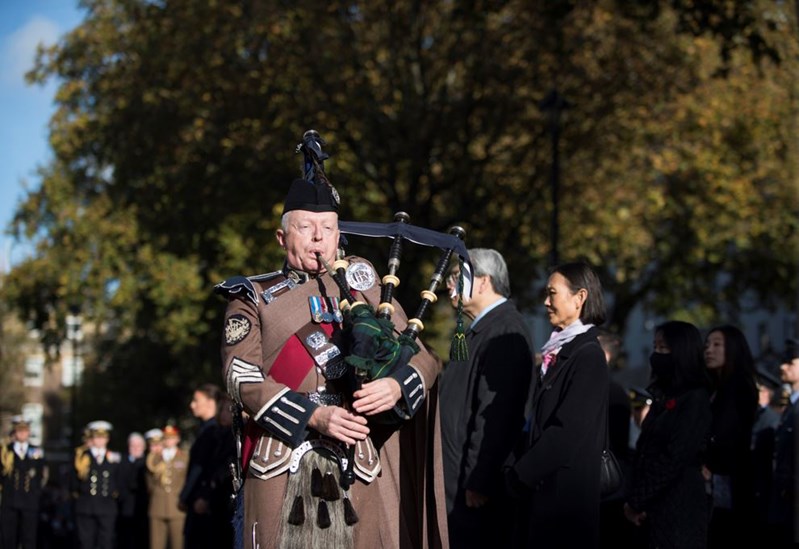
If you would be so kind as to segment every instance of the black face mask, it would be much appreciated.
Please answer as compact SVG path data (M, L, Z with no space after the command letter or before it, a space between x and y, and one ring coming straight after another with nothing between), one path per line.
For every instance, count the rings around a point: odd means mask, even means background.
M674 365L672 354L661 353L653 352L650 356L650 364L652 371L657 381L662 385L669 385L673 379L675 366Z

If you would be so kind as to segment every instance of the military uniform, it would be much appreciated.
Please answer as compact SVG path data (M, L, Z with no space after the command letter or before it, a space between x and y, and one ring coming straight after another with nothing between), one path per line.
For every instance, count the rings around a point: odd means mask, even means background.
M146 459L148 475L150 531L150 549L164 549L168 546L172 549L181 549L183 545L183 531L186 513L178 508L180 492L185 482L188 469L188 455L181 448L175 448L174 455L167 459L164 454L167 450L157 453L149 453Z
M329 274L314 275L289 268L263 276L230 278L217 286L216 291L229 299L225 320L222 357L228 394L251 416L245 430L244 451L244 547L265 549L275 547L286 539L283 532L290 530L284 505L290 476L307 456L302 452L336 454L345 452L343 445L314 431L307 425L317 406L342 405L342 393L333 370L339 367L347 346L341 330L341 317L337 307L340 290ZM349 501L360 519L351 528L352 544L358 548L446 546L446 530L440 440L427 431L429 416L437 420L431 427L439 431L434 399L427 398L440 371L440 362L424 349L391 374L403 393L393 410L381 414L389 420L382 423L369 416L370 437L356 444L353 454L355 481L342 499ZM315 212L337 211L337 194L322 183L312 185L306 180L294 180L283 211L300 210ZM380 300L379 280L371 264L363 259L350 256L348 272L355 298L375 306ZM303 526L315 520L321 529L322 503L304 501ZM395 301L394 321L398 333L406 327L408 317ZM340 512L342 500L330 501L331 515ZM435 475L424 469L426 465L434 466ZM297 519L293 506L288 520Z
M74 473L72 481L75 513L79 541L81 549L113 549L114 527L118 511L118 501L122 487L120 481L120 471L121 455L103 448L99 450L84 445L75 450ZM105 421L101 425L89 424L90 434L108 433L110 429Z
M35 549L37 541L38 515L43 485L46 481L46 469L43 449L28 443L11 442L0 447L2 466L2 493L0 507L0 546L16 549L20 544L23 549Z

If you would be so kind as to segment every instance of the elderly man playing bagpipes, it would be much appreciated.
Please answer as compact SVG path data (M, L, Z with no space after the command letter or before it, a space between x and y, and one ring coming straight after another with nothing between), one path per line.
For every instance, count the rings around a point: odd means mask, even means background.
M442 363L415 340L424 325L420 319L432 303L454 251L469 272L468 258L459 227L446 234L408 225L406 214L398 213L393 224L338 222L339 195L324 173L322 139L311 129L297 148L305 156L304 177L293 181L286 197L281 225L276 236L287 257L282 270L264 275L231 278L216 286L216 291L228 298L221 355L229 394L250 418L243 430L240 472L233 483L244 503L244 518L238 529L246 548L435 548L448 546L438 419L434 386ZM415 317L410 320L392 296L403 240L438 247L442 254ZM360 257L343 257L339 233L393 237L387 276L379 279L372 264Z

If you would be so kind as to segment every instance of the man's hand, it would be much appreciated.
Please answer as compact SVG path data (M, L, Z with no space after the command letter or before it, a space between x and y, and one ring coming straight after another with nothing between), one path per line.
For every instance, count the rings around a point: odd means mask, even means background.
M479 508L483 506L488 502L489 498L483 494L467 489L465 492L465 498L466 506L470 508Z
M209 503L206 499L198 498L193 504L193 511L197 514L206 514L210 513L210 508Z
M337 406L319 406L313 413L309 420L308 425L315 430L325 435L351 445L356 443L357 440L364 440L369 433L366 418L352 413L341 407Z
M361 389L353 393L354 402L352 407L359 413L368 416L377 414L392 409L403 395L399 384L394 378L382 378L371 382L364 383Z

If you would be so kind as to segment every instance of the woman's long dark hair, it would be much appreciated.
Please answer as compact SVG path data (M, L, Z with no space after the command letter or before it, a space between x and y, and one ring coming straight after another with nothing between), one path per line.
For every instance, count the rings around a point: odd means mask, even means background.
M721 333L724 339L724 362L720 370L720 375L716 381L722 383L727 379L733 376L741 376L747 379L751 379L753 384L756 374L754 360L751 350L745 337L741 330L734 326L730 325L724 325L713 328L708 332L708 336L715 332Z
M711 388L711 381L704 362L704 342L698 329L691 323L680 321L667 321L656 328L655 333L660 332L666 344L670 348L674 367L674 371L669 387L660 387L662 389L674 392L697 387Z

